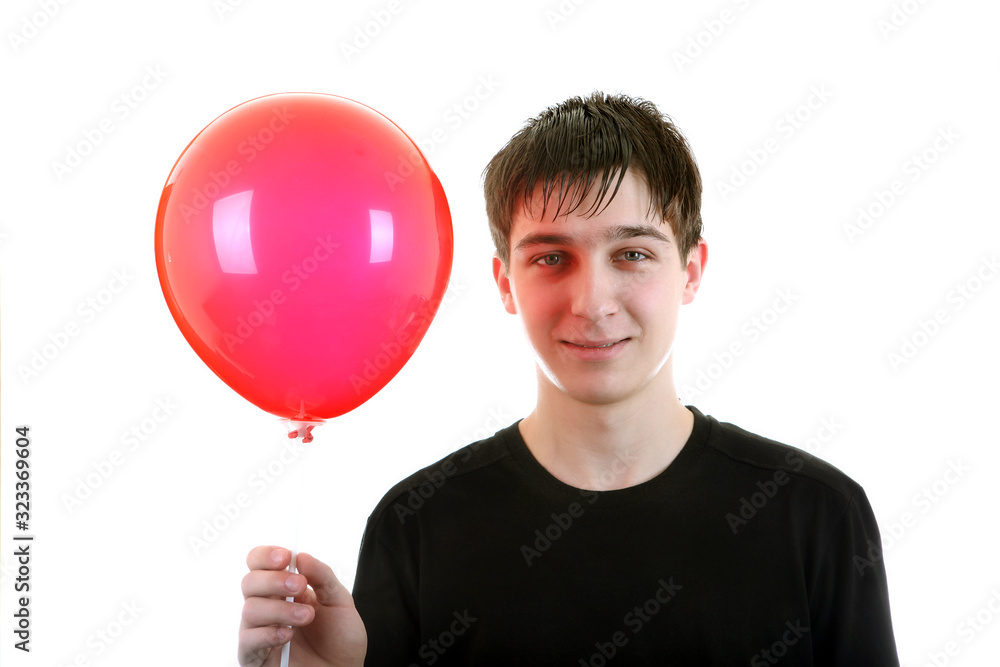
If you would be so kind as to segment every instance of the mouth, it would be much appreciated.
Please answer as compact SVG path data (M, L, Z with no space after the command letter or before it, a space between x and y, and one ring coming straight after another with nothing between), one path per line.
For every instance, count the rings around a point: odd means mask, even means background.
M568 344L585 349L593 349L608 348L630 339L626 338L627 339L618 339L606 342L600 342L584 341L580 342L566 341L562 341Z

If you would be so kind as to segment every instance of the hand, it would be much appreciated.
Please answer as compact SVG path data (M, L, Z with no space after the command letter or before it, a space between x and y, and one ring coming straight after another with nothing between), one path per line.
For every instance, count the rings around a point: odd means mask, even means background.
M276 667L280 664L281 646L291 639L290 667L362 667L367 648L367 634L351 595L336 577L330 567L306 553L298 554L296 560L297 575L285 571L291 561L291 551L279 547L261 546L250 551L246 561L250 571L242 580L242 591L245 599L239 633L238 660L241 667ZM285 597L294 595L295 602L286 602Z

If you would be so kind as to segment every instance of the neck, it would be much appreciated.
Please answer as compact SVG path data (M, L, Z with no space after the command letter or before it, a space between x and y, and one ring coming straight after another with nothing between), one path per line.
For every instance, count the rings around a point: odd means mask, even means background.
M694 416L678 399L670 368L665 366L654 381L633 395L613 403L599 405L583 403L557 388L539 371L538 401L535 410L521 421L519 429L529 449L538 462L560 481L580 489L603 490L626 488L652 479L669 465L684 446L693 428Z

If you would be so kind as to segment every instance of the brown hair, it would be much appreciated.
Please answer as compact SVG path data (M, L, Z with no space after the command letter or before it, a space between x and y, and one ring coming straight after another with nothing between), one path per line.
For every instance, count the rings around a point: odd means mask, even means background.
M678 242L682 263L701 237L701 177L689 145L677 127L649 101L595 91L585 99L574 97L547 109L527 123L491 160L483 172L487 215L494 244L505 269L509 270L510 235L514 217L521 207L528 208L536 187L541 183L543 203L542 220L550 197L558 182L558 201L554 217L559 215L570 191L574 190L578 196L570 201L566 213L574 211L588 195L597 177L601 176L600 190L590 211L596 211L609 189L614 175L618 177L607 203L614 198L627 169L631 167L644 178L650 193L650 210L655 206L663 220L668 222Z

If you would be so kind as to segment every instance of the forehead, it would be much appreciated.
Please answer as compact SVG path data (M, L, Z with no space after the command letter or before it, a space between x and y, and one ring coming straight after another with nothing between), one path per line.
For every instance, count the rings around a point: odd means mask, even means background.
M639 238L663 245L671 245L673 241L670 227L665 225L658 227L646 223L618 224L604 225L596 228L576 229L571 231L555 230L550 231L528 230L522 229L523 235L515 238L511 254L530 251L534 247L555 245L562 246L581 246L589 249L633 238ZM519 233L516 224L513 232Z
M512 255L539 245L580 245L590 248L627 239L641 237L658 244L673 244L674 238L670 226L664 223L657 211L651 210L649 192L643 177L629 168L612 200L611 196L618 177L614 177L599 206L595 206L599 195L600 178L595 182L586 196L574 209L572 205L579 196L579 190L571 188L568 193L560 193L557 186L550 192L548 201L544 203L544 219L542 185L536 186L529 206L521 208L514 217L510 235ZM563 194L565 199L561 206L559 200ZM557 208L561 213L555 216Z
M534 220L541 219L544 210L545 219L553 219L556 209L560 209L560 217L566 216L601 213L606 209L612 214L617 213L643 216L649 207L650 192L642 171L629 167L623 175L618 172L609 177L603 195L600 188L607 174L598 173L592 177L592 181L582 200L580 190L584 184L584 176L564 173L561 178L553 178L547 200L544 196L543 185L540 181L534 186L527 206L517 211L515 217L524 217ZM574 207L573 214L567 211Z

